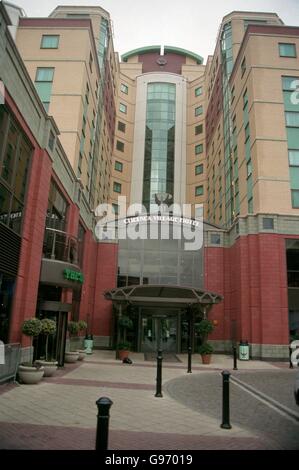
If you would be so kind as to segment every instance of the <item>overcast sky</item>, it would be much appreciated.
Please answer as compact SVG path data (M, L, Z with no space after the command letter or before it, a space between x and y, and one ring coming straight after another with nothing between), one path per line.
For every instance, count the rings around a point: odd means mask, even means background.
M100 5L110 13L113 22L115 50L121 54L137 47L160 44L181 47L195 52L204 57L205 62L208 55L213 53L218 30L222 17L234 10L276 12L287 25L299 25L299 0L172 0L60 0L8 0L23 8L28 16L47 16L58 5Z

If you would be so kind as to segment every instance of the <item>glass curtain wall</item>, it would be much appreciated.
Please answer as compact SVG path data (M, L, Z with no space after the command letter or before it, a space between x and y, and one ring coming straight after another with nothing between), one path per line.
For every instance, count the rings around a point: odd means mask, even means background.
M143 184L143 204L150 212L150 204L155 204L155 194L165 192L173 195L174 191L174 165L175 143L175 118L176 96L176 85L168 83L149 83L147 91L146 128L145 143L144 169Z

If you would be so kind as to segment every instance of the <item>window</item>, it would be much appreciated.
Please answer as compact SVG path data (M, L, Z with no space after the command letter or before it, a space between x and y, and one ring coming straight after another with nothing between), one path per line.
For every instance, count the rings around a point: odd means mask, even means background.
M119 215L119 205L115 203L112 203L112 208L113 212L115 215Z
M249 177L252 173L252 164L250 159L247 163L247 177Z
M299 166L299 150L290 150L288 151L289 157L289 164L292 166Z
M116 145L116 149L119 151L124 152L124 143L120 141L117 140Z
M248 122L244 130L245 132L245 142L247 141L250 136L250 131L249 124Z
M203 131L203 125L201 124L196 126L195 127L195 135L198 135L202 133Z
M220 234L211 234L210 240L211 242L211 244L220 245L221 239Z
M274 219L269 217L263 217L263 229L267 229L268 231L268 229L273 230L274 228Z
M203 144L197 144L195 147L195 154L197 155L203 153Z
M195 168L195 175L198 175L203 173L203 164L198 164L200 165L196 165Z
M253 213L253 198L250 198L248 201L248 213L251 213L249 214Z
M299 127L299 112L287 112L285 113L286 119L286 125L290 127Z
M27 182L32 149L24 134L17 126L9 112L2 106L0 106L0 222L6 225L19 234L21 233L21 227ZM1 132L5 129L5 133Z
M246 70L246 59L245 56L241 64L241 76L242 78Z
M195 189L195 196L199 196L203 195L203 187L201 184L200 186L196 186Z
M93 59L92 54L90 51L89 62L90 73L91 72L92 72Z
M195 116L198 116L203 114L203 106L199 106L195 108Z
M46 227L64 231L66 227L67 214L68 208L68 204L66 200L60 191L55 183L51 181L49 196L48 207L46 217ZM51 235L50 238L45 237L44 244L44 253L47 257L51 258L52 245L53 239ZM64 245L61 241L59 245L57 242L57 249L63 251ZM49 242L49 246L47 246L47 242Z
M197 97L201 95L202 95L202 88L201 86L196 88L195 89L195 96Z
M121 184L117 182L114 182L113 185L113 191L119 193L121 193Z
M128 94L128 86L122 83L121 84L120 88L121 92L122 92L126 94Z
M279 53L280 57L296 57L296 48L295 44L281 43L279 43Z
M125 114L127 114L127 106L125 104L121 103L120 102L119 108L120 112L121 112Z
M115 170L120 171L118 172L122 172L123 170L123 163L119 162L120 161L115 161Z
M42 37L41 44L41 48L44 49L57 49L59 44L59 40L60 36L58 35L43 35Z
M118 121L118 130L124 133L125 133L126 129L126 124L120 121Z
M291 191L292 195L292 207L295 208L299 208L299 190L293 190Z
M50 102L52 87L54 72L54 68L37 68L35 82L35 86L41 100L47 112L49 110L49 106Z
M49 136L48 147L51 148L49 149L53 151L54 149L55 140L55 136L53 132L51 130Z

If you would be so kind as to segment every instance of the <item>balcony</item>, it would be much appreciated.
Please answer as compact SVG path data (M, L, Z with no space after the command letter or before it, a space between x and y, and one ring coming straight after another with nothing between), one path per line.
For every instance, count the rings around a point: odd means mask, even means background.
M43 248L43 258L62 261L76 265L78 265L79 244L77 238L73 236L69 235L65 232L55 229L50 228L46 228L44 241Z
M84 280L83 275L79 266L81 264L83 247L82 242L80 243L77 238L60 230L50 228L46 228L43 247L43 254L41 268L40 282L45 284L76 289L80 289Z

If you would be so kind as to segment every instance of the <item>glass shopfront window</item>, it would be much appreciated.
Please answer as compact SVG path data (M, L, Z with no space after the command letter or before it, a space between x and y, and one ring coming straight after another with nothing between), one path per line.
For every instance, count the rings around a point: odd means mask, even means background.
M15 282L15 279L0 272L0 340L7 344L8 340L9 330L10 314L11 306Z
M19 235L21 232L22 221L30 161L32 153L32 148L27 140L25 135L19 128L7 109L3 105L0 108L0 222L8 226Z

